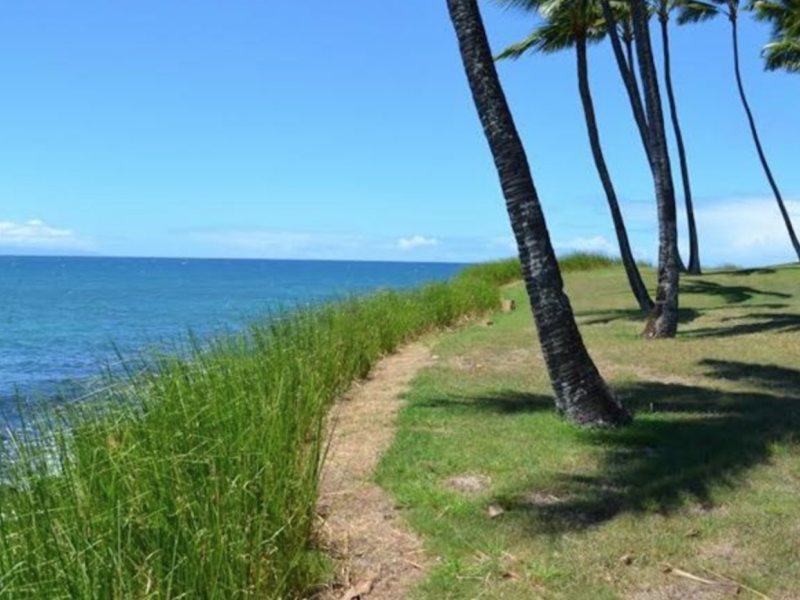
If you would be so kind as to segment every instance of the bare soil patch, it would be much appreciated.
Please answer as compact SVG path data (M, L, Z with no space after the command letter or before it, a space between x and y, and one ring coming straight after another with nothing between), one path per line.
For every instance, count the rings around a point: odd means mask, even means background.
M332 409L329 430L330 449L323 467L319 510L322 520L321 532L324 542L339 560L338 584L321 595L324 600L354 600L361 598L372 600L396 600L403 597L413 585L423 576L427 562L419 539L409 531L390 497L373 480L374 470L381 456L390 446L396 430L396 417L402 405L401 397L418 371L434 362L428 346L416 343L380 361L367 380L357 385Z
M738 593L734 590L688 582L669 582L662 585L645 588L632 593L627 596L627 600L724 600L739 597Z
M481 475L461 475L448 478L445 483L450 488L454 490L468 495L480 493L484 491L491 485L491 481L488 477Z
M498 373L513 373L541 362L541 354L534 347L528 348L498 351L494 349L480 350L471 350L453 357L446 362L446 366L461 371L468 371L472 372L483 371Z

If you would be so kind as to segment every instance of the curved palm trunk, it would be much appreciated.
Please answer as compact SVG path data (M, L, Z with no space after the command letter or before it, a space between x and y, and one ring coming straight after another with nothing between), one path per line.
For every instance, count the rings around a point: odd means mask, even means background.
M618 426L630 422L630 416L607 386L588 353L576 324L569 300L563 290L563 282L525 153L498 77L476 0L447 0L448 9L458 40L461 55L474 102L496 165L513 231L517 242L527 292L529 296L543 354L554 391L557 408L572 422L583 425L606 427Z
M595 165L606 195L620 249L620 253L631 289L642 311L647 312L651 311L654 305L644 284L632 253L624 221L622 216L617 197L602 151L588 76L587 43L585 37L577 37L576 42L579 91L583 106L590 143Z
M658 284L654 308L644 332L645 337L659 338L676 336L678 326L679 258L677 243L677 224L675 200L670 161L667 147L661 100L650 38L647 8L644 0L630 0L638 63L646 103L651 164L655 186L659 227L659 255Z
M681 129L678 116L671 75L671 68L670 49L668 31L668 21L664 18L660 18L663 48L664 70L664 76L674 134L678 151L684 196L687 215L690 251L688 269L689 273L695 275L701 274L698 239L688 167L688 163Z
M649 125L640 93L639 85L636 74L636 62L634 50L634 39L632 35L624 35L625 53L623 53L622 43L618 32L616 19L610 4L610 0L601 0L601 6L608 35L611 40L617 66L624 83L631 107L633 115L649 165L653 170L654 166L651 148L652 141L649 129ZM679 272L687 271L679 254L677 258Z
M791 219L779 189L767 161L757 130L754 117L745 93L740 70L737 17L734 13L730 18L732 27L735 72L739 94L747 116L752 136L755 143L758 155L781 212L786 227L796 254L800 261L800 243L794 230Z
M635 122L640 135L643 146L649 162L652 163L647 119L641 98L634 70L633 50L633 39L626 41L626 45L628 49L628 59L623 50L617 26L617 22L610 4L610 0L601 0L601 6L607 30L612 46L616 62L628 96Z

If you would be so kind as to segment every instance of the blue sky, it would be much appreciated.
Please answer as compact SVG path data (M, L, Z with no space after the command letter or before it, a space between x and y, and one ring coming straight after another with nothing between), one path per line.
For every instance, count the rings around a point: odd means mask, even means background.
M9 0L0 6L0 166L0 252L156 256L321 258L470 261L511 254L510 232L493 166L468 91L443 0L392 0L328 3L186 0L27 2ZM721 21L673 31L674 75L691 163L704 257L708 263L759 264L791 260L791 250L751 142L733 81L728 23ZM610 220L590 156L576 88L573 55L530 58L501 66L501 75L526 146L557 249L614 249ZM590 67L603 140L638 255L655 257L655 215L651 181L608 48L600 46L592 50ZM769 30L748 20L742 26L743 71L768 155L800 228L800 170L797 166L800 77L763 73L759 52ZM495 50L526 35L533 23L522 15L483 4L487 25Z

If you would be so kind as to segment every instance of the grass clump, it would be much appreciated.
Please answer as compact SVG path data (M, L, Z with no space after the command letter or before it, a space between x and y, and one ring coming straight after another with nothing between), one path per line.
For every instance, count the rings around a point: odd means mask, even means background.
M215 599L304 597L325 579L327 564L313 542L320 461L324 452L323 424L328 407L354 381L365 376L378 359L411 338L499 306L498 285L517 277L518 266L497 262L490 268L473 267L447 283L435 283L410 291L387 291L280 316L203 345L195 344L176 356L148 356L144 372L115 377L93 402L28 415L25 424L9 431L0 448L3 477L0 487L0 598L88 599L198 598Z
M468 278L473 277L500 285L522 278L521 265L517 259L508 259L477 264L466 268L460 273L460 277ZM573 252L560 257L558 261L562 273L597 270L617 267L622 265L621 259L600 253L582 252ZM653 267L649 263L643 262L639 266L646 267Z
M621 259L611 257L601 253L576 252L565 255L559 259L559 264L562 272L564 273L595 270L616 267L622 264Z
M476 278L481 280L490 281L497 285L502 285L522 278L521 264L517 258L494 261L477 264L466 267L458 276L462 278Z

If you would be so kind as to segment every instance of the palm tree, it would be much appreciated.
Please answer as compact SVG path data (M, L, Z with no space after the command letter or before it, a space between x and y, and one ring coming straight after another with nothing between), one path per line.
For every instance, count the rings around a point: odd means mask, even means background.
M498 55L498 59L517 58L530 51L552 53L575 47L577 58L578 83L594 162L609 205L623 263L631 289L642 311L649 312L654 306L635 261L614 186L612 182L601 146L589 81L587 45L602 38L602 33L597 26L599 16L588 0L549 0L541 4L536 0L524 0L526 9L537 10L547 20L524 41L508 48ZM520 4L519 0L510 0L510 3Z
M600 0L601 9L608 36L610 40L618 68L626 90L635 122L649 163L651 161L650 150L650 143L647 120L635 72L634 45L634 37L633 24L631 18L630 6L627 1ZM625 49L623 49L623 39L625 44Z
M800 245L782 196L768 163L758 133L754 117L745 93L740 67L738 31L738 15L741 9L740 0L715 0L708 2L701 0L687 0L681 7L678 20L679 24L695 23L713 18L720 15L726 16L731 24L735 76L740 97L747 117L751 132L761 164L777 202L794 249L800 261Z
M677 244L677 220L674 187L668 150L657 74L650 40L648 8L644 0L629 0L625 9L629 9L644 100L644 106L636 83L632 62L626 59L621 40L617 16L610 0L600 0L605 26L612 44L617 64L624 83L651 169L655 189L659 228L659 251L658 284L654 308L643 334L650 338L673 337L677 334L680 262Z
M630 0L601 0L600 4L608 33L610 33L611 41L617 63L630 101L633 114L648 160L651 161L648 125L636 75L635 44L635 39ZM699 260L699 251L696 250L697 244L696 228L690 194L685 194L685 198L689 198L687 214L689 215L690 246L690 264L694 255L698 257L694 262L696 266L692 268L693 274L700 274ZM679 271L684 273L688 271L679 253L677 259ZM623 54L621 43L626 46ZM688 169L686 177L684 183L688 182ZM671 77L668 84L671 90ZM695 252L691 252L691 248L695 248Z
M668 27L671 14L673 10L680 6L682 0L655 0L653 8L660 24L662 40L664 77L670 110L670 114L678 152L688 225L690 252L689 256L688 273L696 275L701 274L698 239L688 167L685 146L679 120L672 80L669 35Z
M587 426L612 427L628 423L632 418L606 384L588 353L576 324L570 303L563 289L563 282L525 152L499 80L478 6L476 0L446 0L450 17L457 36L461 57L474 102L497 169L511 224L517 242L526 289L529 296L543 354L554 391L556 406L571 422Z
M648 160L651 161L648 137L647 120L641 99L638 81L636 75L635 40L630 5L627 0L614 0L612 14L610 4L601 5L607 24L616 19L615 33L612 37L612 44L618 64L619 69L629 97L633 114ZM686 272L687 269L678 253L679 272ZM620 39L625 46L625 54L621 52ZM606 16L613 14L613 19Z
M757 0L753 5L756 16L759 20L766 20L773 23L773 40L764 47L763 54L765 58L767 70L776 70L781 69L794 73L800 73L800 0Z

